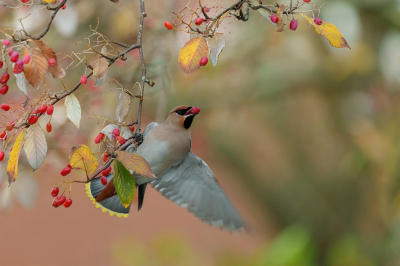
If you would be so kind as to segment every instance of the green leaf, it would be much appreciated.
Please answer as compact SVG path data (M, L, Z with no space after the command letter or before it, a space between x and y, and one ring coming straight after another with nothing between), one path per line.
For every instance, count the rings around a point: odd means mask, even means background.
M130 173L118 160L114 159L114 183L116 191L122 203L125 207L126 208L130 205L133 199L136 189L135 185L135 181L133 177Z

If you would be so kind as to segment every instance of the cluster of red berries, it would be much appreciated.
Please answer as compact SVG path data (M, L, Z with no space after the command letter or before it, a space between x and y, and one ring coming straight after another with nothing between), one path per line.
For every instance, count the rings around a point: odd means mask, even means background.
M71 172L72 168L69 162L67 166L68 167L66 167L61 170L61 174L62 176L66 176L67 175Z
M56 198L52 201L52 206L56 208L57 208L62 205L67 208L71 206L72 204L72 199L66 199L66 198L63 193L61 196L58 196L59 192L59 188L57 187L53 187L51 191L51 195Z
M121 136L120 135L120 130L118 129L114 129L112 133L113 136L116 140L119 145L122 145L126 143L126 139ZM95 144L99 144L103 139L105 135L104 134L100 132L96 137L94 140ZM129 126L129 127L133 133L134 131L134 126Z
M289 28L294 31L296 30L298 26L298 22L297 20L293 18L290 22ZM270 17L272 22L276 24L277 22L278 24L279 18L274 14L272 14ZM322 25L323 22L321 18L317 17L314 18L314 23L318 25ZM308 2L310 1L306 1L304 2Z
M100 180L103 185L106 186L108 182L107 177L107 176L111 171L112 170L111 167L107 167L106 169L102 171L102 176Z

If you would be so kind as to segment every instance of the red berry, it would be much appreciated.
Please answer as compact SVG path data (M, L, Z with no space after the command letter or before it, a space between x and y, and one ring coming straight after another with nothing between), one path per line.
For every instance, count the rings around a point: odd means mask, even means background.
M70 164L69 162L67 166L68 167L71 169L73 169L71 165Z
M82 76L81 79L81 84L86 84L87 82L87 77L86 76Z
M202 57L200 60L199 64L201 65L199 66L203 66L207 65L208 61L208 58L206 57Z
M107 167L106 169L102 171L102 176L107 176L111 171L111 167Z
M66 4L65 4L60 8L63 10L67 9L66 8ZM61 4L63 0L60 0L59 4L60 3Z
M210 9L205 7L204 9L203 7L203 11L206 13L210 11Z
M22 71L24 64L22 60L17 60L14 66L14 69L21 69Z
M11 56L15 51L13 49L9 48L9 50L8 55Z
M65 196L61 196L57 201L57 204L60 205L64 204L65 200L66 202L66 197Z
M64 176L68 175L71 171L71 168L67 167L63 168L61 171L61 175Z
M29 63L31 58L30 54L28 54L24 57L23 62L24 64L28 64Z
M0 136L0 140L5 141L7 139L6 132L7 131L2 131L4 132L1 132Z
M2 84L6 84L10 77L10 76L6 71L0 78L0 83Z
M7 131L11 131L14 127L15 121L13 122L11 122L6 128Z
M108 155L109 154L105 153L103 155L103 160L105 163L108 159Z
M2 68L4 64L2 60L0 60L0 68Z
M62 197L59 196L55 197L55 198L52 203L52 206L56 208L58 208L59 207L58 202L58 200Z
M19 53L15 51L14 51L11 56L10 61L15 63L19 58Z
M22 3L27 3L31 0L21 0Z
M49 105L47 109L47 115L52 115L54 110L54 106L53 105Z
M72 199L67 199L64 204L64 207L67 208L71 206L72 204Z
M46 124L46 129L49 134L52 130L52 126L50 122Z
M104 186L107 185L108 182L106 177L104 176L102 176L100 180L101 182Z
M23 70L21 69L13 69L13 73L16 74L18 74L22 73Z
M8 111L10 108L10 106L6 104L1 104L0 108L4 110L4 111Z
M41 105L38 109L38 113L42 114L46 112L48 107L46 106L48 105L45 104Z
M57 196L59 192L59 188L57 187L53 187L51 191L51 196L56 197Z
M203 18L199 17L195 20L195 24L197 25L201 25L203 22Z
M113 132L112 131L114 137L120 136L120 132L119 129L114 129Z
M128 127L130 128L133 133L134 131L134 126L133 125Z
M322 19L318 17L317 16L314 20L315 24L320 25L323 23Z
M308 3L312 1L310 0L303 0L303 1Z
M168 21L165 21L164 26L165 24L165 27L169 30L173 29L173 28L172 24Z
M279 20L279 18L274 14L273 13L270 17L272 22L275 23L277 23Z
M126 143L126 140L121 136L117 136L116 139L119 144L122 145Z
M292 19L290 23L290 29L294 31L297 29L298 25L298 21L296 19Z
M31 115L28 120L28 123L31 125L35 124L38 120L38 116L36 115Z
M8 85L2 85L0 89L0 94L5 95L8 91L8 87L9 89Z
M94 141L96 143L94 144L99 144L101 141L102 139L103 141L104 135L103 133L99 133L96 137Z
M2 161L3 160L5 155L4 151L0 151L0 161Z
M56 64L56 60L52 58L49 58L48 61L49 66L54 67Z
M3 41L2 41L4 46L9 46L10 45L10 41L7 39L3 39Z

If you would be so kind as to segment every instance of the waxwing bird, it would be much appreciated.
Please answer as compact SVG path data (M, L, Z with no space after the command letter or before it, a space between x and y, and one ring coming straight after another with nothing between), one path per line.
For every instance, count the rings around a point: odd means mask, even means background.
M146 159L157 179L153 179L141 177L135 173L134 177L138 191L138 209L142 208L147 183L149 183L165 197L182 207L187 207L187 209L204 222L228 231L244 228L244 223L216 180L214 175L206 163L191 152L191 135L189 130L195 116L200 113L200 107L183 105L172 109L167 119L161 124L154 122L148 125L144 132L143 142L137 150L133 147L126 151L136 152ZM108 182L107 186L102 185L98 177L86 185L88 195L98 207L101 207L104 212L108 211L111 215L115 214L119 217L127 217L130 209L123 206L115 190L112 180L114 174L109 174L107 178Z

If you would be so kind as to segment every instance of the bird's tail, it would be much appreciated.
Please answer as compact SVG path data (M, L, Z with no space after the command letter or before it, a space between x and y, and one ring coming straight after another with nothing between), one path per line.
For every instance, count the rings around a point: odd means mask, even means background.
M120 200L115 188L113 180L113 173L110 173L107 177L108 184L105 186L101 183L100 178L95 178L90 182L86 184L86 195L90 198L97 208L101 208L103 212L108 212L112 216L122 217L126 218L129 216L129 212L131 205L125 208ZM144 178L140 176L136 177L135 175L135 181L138 188L138 210L140 210L143 204L144 196L146 188L148 182L152 181L153 179Z

